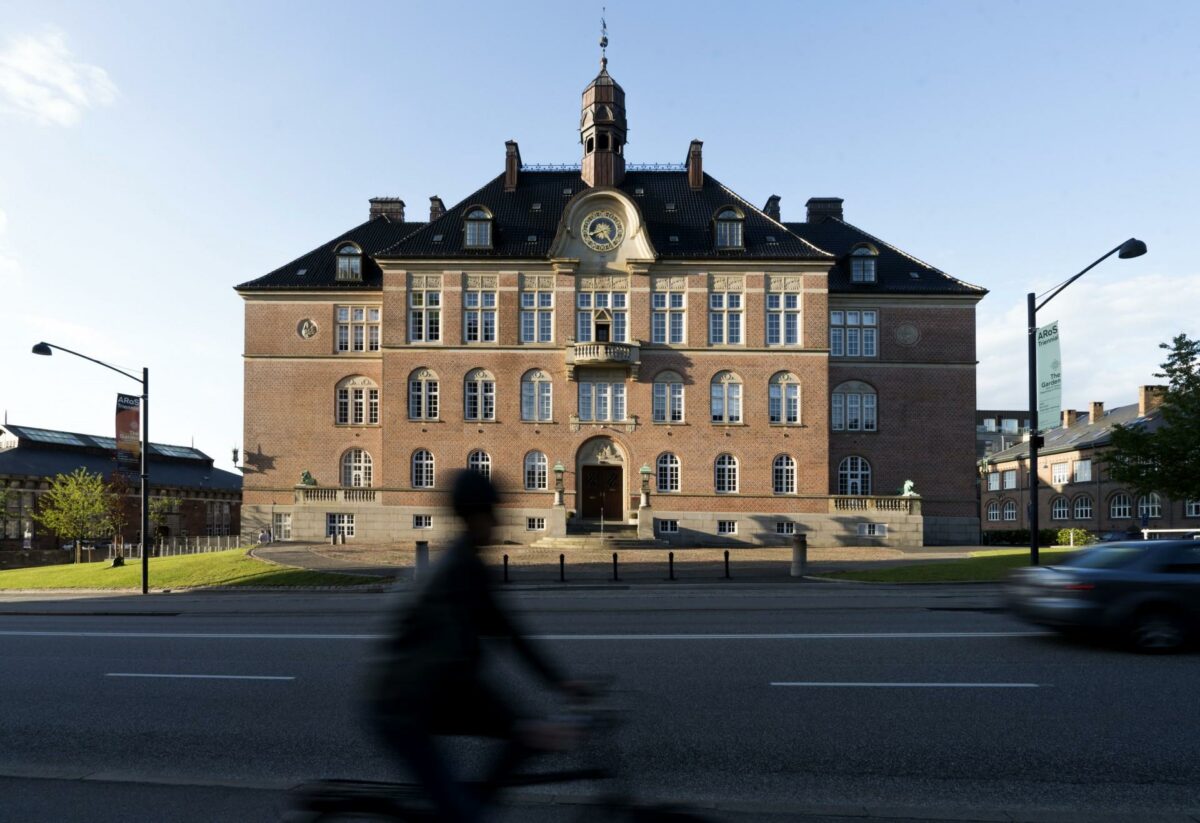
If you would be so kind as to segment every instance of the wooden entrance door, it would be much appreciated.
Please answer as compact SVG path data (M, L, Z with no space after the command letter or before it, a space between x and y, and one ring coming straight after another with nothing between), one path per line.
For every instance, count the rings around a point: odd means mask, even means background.
M581 518L599 518L603 515L604 519L614 521L623 519L622 491L622 469L618 466L582 466L582 493Z

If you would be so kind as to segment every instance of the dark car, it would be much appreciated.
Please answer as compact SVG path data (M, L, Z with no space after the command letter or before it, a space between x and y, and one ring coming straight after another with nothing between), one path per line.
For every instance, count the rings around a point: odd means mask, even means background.
M1192 540L1158 540L1105 543L1076 552L1050 566L1021 568L1011 573L1005 585L1006 599L1013 612L1024 620L1068 633L1097 632L1120 639L1144 652L1165 652L1178 650L1200 633L1200 544Z

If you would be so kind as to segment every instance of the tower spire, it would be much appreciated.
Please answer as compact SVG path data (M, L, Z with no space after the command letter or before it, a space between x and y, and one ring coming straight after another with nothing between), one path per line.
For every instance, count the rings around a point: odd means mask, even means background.
M602 25L601 36L599 40L602 55L600 63L601 71L606 70L607 63L606 50L608 44L606 20L606 7L602 7L602 16L601 21Z

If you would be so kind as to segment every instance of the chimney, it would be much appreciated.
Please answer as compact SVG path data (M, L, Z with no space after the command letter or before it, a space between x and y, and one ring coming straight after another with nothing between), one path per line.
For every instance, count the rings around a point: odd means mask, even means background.
M376 197L370 199L369 220L382 216L393 222L404 222L405 216L405 204L400 198L392 197Z
M442 199L435 195L430 197L429 221L432 222L444 215L446 210Z
M815 197L809 199L806 204L807 210L807 223L819 223L830 217L842 219L843 215L843 199L832 197Z
M1062 412L1062 428L1066 429L1075 425L1078 421L1078 411L1073 409L1064 409Z
M504 192L511 192L516 190L518 182L518 178L521 165L518 143L514 140L510 140L505 143L506 148L505 165Z
M1089 408L1089 423L1097 423L1104 415L1104 405L1102 402L1092 401Z
M703 187L702 148L702 141L695 139L690 142L687 159L687 171L689 187L693 191L700 191Z
M780 196L772 194L768 199L763 209L764 213L776 221L781 221L781 217L780 204L781 200Z
M1166 387L1159 385L1146 385L1139 387L1138 396L1138 411L1139 417L1144 416L1160 407L1163 403Z

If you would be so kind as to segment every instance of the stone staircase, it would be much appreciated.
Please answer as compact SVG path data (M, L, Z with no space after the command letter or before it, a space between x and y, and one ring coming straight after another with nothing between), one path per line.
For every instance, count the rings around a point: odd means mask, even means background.
M561 537L544 537L531 544L531 548L548 549L563 552L574 550L599 550L618 551L636 549L647 549L669 547L668 542L657 539L638 539L636 525L626 524L605 524L601 533L599 523L581 522L568 522L568 535Z

